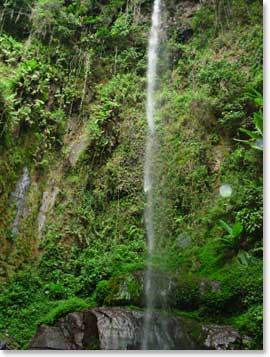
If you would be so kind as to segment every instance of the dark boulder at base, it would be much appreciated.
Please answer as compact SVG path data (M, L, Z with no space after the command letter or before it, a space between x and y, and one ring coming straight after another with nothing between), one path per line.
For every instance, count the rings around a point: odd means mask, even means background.
M54 326L41 325L38 329L36 334L29 346L29 349L39 349L44 350L48 349L59 350L76 350L95 349L99 349L99 334L97 328L97 318L95 313L91 310L85 310L81 312L75 312L67 314L64 318L56 322Z
M0 350L5 350L9 349L6 342L2 340L0 340Z
M38 349L45 350L49 349L60 350L140 350L141 348L143 337L144 312L122 308L94 308L68 314L52 326L42 325L38 328L37 332L30 344L28 349ZM165 349L176 350L230 349L234 349L234 343L237 343L237 350L241 342L241 338L238 332L230 326L203 326L196 321L178 316L172 316L162 313L156 312L152 314L151 331L151 347L148 349L159 350Z

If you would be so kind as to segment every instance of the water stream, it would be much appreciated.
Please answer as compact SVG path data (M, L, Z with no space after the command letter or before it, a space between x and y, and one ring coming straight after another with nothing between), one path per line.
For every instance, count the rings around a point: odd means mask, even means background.
M157 103L156 96L159 85L159 78L158 69L160 61L160 49L162 34L164 27L163 18L163 12L164 6L161 0L155 0L153 6L151 30L149 35L148 50L147 85L147 98L146 111L148 128L147 131L144 172L144 189L147 201L146 202L145 217L148 247L148 260L147 269L145 277L145 287L146 311L143 330L144 329L142 345L142 349L146 350L153 349L170 349L169 343L170 337L165 325L162 339L158 339L158 346L153 320L153 313L154 309L163 305L162 301L166 299L166 293L162 292L157 283L156 274L152 267L152 261L157 249L157 242L155 222L156 197L157 175L158 177L156 161L158 154L158 137L155 119L159 108Z
M12 229L12 233L15 234L19 234L19 222L21 217L22 217L25 205L26 196L28 192L30 185L31 181L30 180L29 171L27 167L24 167L22 176L20 178L17 183L15 192L11 193L14 198L16 202L17 209L16 216L13 223Z

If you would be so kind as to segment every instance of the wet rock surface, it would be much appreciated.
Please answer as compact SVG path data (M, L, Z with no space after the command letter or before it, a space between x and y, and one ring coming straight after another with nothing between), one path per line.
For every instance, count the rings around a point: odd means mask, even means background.
M49 349L62 350L137 350L141 349L144 319L144 312L140 311L121 308L92 308L79 312L69 313L62 319L57 322L52 326L42 325L39 327L35 336L29 346L29 349L39 349L44 350ZM151 349L156 350L168 349L173 350L192 350L215 349L233 349L241 343L241 338L238 331L229 326L203 326L195 321L177 316L171 316L156 312L153 315L153 320L151 324Z
M0 350L4 350L8 349L6 342L2 340L0 340Z
M12 193L12 195L15 200L17 208L17 211L16 216L13 223L12 229L12 233L15 234L19 234L19 224L24 212L26 197L30 187L31 181L28 168L24 166L22 175L19 179L17 183L15 192Z
M216 325L212 326L203 326L203 330L206 332L207 336L205 341L205 345L208 349L223 350L230 350L241 349L242 342L242 338L237 330L230 326L223 326Z

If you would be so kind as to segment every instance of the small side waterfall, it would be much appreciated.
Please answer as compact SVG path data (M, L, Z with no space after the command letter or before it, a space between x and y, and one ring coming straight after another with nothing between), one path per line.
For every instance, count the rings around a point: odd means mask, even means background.
M158 307L166 307L166 289L162 290L158 282L157 275L152 266L152 261L157 252L158 248L157 243L159 239L156 233L157 228L155 223L158 218L156 208L158 204L157 197L158 178L159 172L157 161L158 159L159 145L158 134L156 124L156 118L159 107L156 97L159 87L160 75L158 74L163 57L160 51L164 28L165 27L164 18L164 5L161 0L154 0L152 16L152 23L149 37L148 50L147 85L147 100L146 109L148 129L147 133L145 159L144 174L144 191L147 197L145 216L148 246L148 264L145 279L145 295L147 311L145 315L143 336L142 349L146 350L153 349L170 349L170 336L164 322L164 326L162 326L162 334L156 330L154 320L154 309Z
M12 233L14 234L18 234L19 232L18 228L20 219L23 214L25 203L26 196L30 186L31 181L30 180L29 171L27 167L24 167L23 171L23 175L20 178L17 183L15 192L11 194L15 199L16 201L17 211L15 219L13 223L12 229Z

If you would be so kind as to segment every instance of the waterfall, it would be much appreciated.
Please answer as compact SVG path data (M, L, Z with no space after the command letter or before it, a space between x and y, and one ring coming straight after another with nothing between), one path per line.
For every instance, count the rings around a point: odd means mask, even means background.
M158 155L158 137L155 119L157 113L158 107L156 96L159 85L158 71L161 58L160 48L162 33L164 29L163 5L161 0L155 0L153 6L151 30L149 35L148 52L147 83L147 99L146 110L148 127L147 132L145 156L144 177L144 190L147 199L145 213L145 217L148 247L148 256L147 269L145 277L145 286L146 312L144 322L144 329L143 334L142 349L169 349L169 343L170 337L165 326L164 327L163 336L157 333L154 323L154 318L153 309L163 304L161 302L164 298L166 294L162 292L156 281L156 275L153 270L151 262L153 257L156 253L157 247L157 240L155 228L155 218L157 201L155 191L157 184L158 169L156 164Z
M149 252L151 254L154 248L153 210L153 189L154 159L156 139L156 132L154 115L156 107L155 98L154 96L157 85L157 66L159 42L161 4L161 0L155 0L152 17L152 24L149 38L148 53L147 80L147 100L146 109L148 129L146 144L144 175L144 190L147 195L146 224L148 242Z
M15 217L12 228L12 233L15 234L19 234L19 230L18 230L20 218L22 217L25 205L26 196L28 192L30 185L30 180L29 171L27 167L24 167L22 176L20 178L17 183L15 192L12 193L12 196L15 198L17 209L16 217Z

